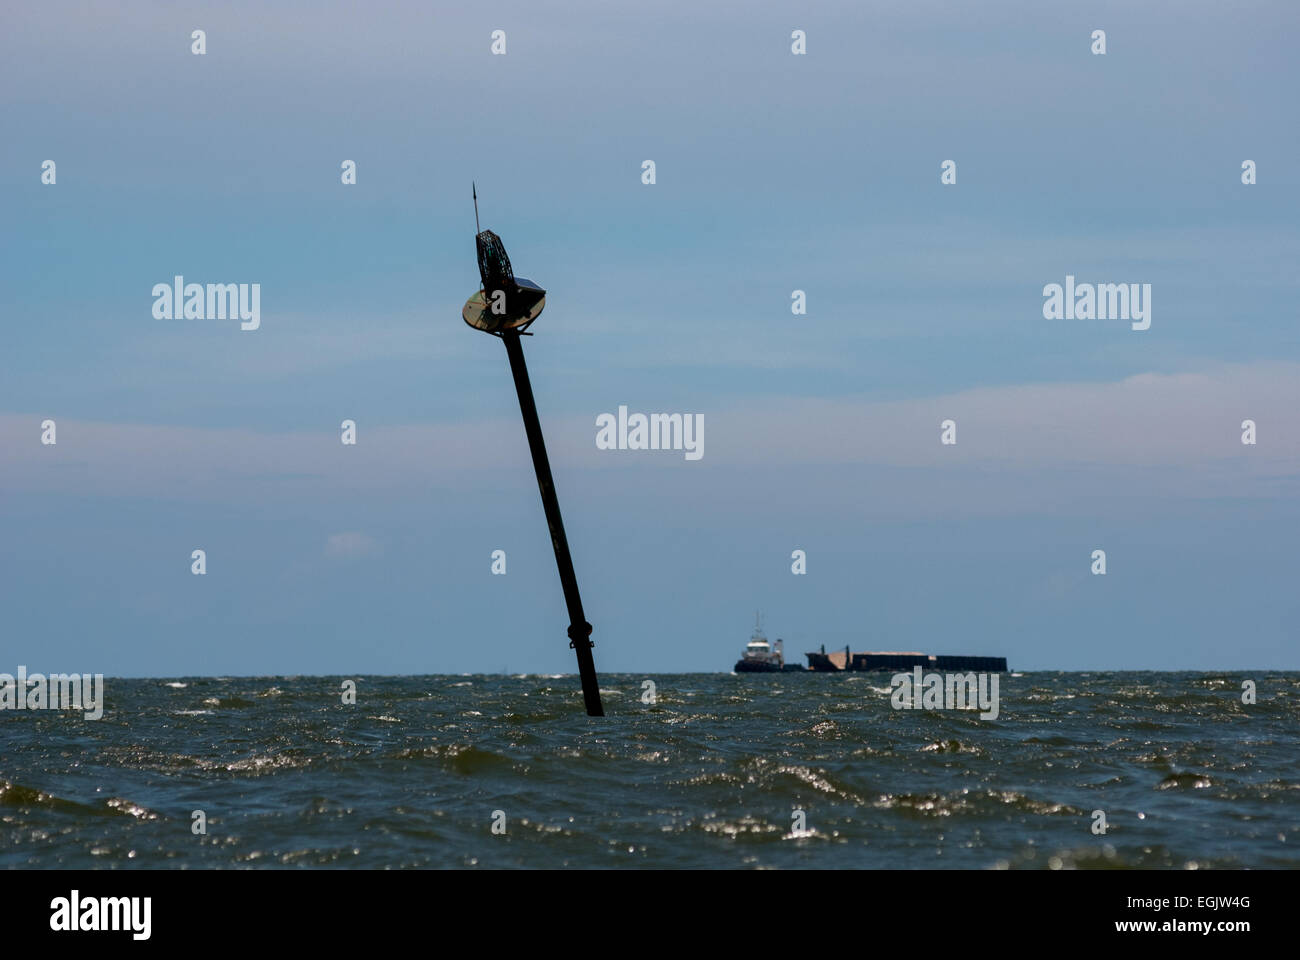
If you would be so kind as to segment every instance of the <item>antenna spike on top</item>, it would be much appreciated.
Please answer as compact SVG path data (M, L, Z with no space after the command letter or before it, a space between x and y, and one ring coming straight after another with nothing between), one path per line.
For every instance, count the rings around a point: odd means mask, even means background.
M476 234L481 232L481 229L479 225L479 216L477 206L476 184L472 181L472 187L476 220Z

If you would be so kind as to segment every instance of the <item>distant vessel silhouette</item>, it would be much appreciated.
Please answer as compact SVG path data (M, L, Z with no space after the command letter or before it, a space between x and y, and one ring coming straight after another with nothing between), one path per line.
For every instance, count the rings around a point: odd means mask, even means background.
M741 657L734 666L734 672L799 672L804 670L803 666L798 664L785 664L783 656L783 641L778 638L774 644L769 643L761 627L761 620L756 613L756 624L754 632Z
M931 655L919 652L870 651L854 653L846 646L844 650L828 653L822 645L820 652L806 652L809 670L817 672L874 671L908 671L919 666L926 670L947 671L1007 672L1007 660L1003 657Z

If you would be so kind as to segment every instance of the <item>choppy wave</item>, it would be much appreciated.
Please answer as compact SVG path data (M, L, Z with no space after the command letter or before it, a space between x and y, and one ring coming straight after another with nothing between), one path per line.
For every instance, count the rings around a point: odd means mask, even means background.
M629 864L663 867L1203 868L1300 866L1300 674L1035 673L1002 675L999 719L982 721L975 712L894 710L878 677L814 675L602 675L608 717L587 719L575 677L556 675L357 678L356 704L342 703L339 678L286 677L108 681L102 721L40 711L0 717L0 866L110 866L602 867ZM1241 680L1258 686L1258 703L1241 703ZM208 834L192 833L195 810L204 810ZM656 702L641 701L645 679L655 680ZM1107 830L1093 833L1099 811Z

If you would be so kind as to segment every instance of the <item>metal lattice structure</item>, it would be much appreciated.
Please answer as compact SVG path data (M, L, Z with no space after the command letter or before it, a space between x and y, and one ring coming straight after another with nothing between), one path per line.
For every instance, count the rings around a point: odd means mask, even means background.
M484 292L490 295L495 290L505 290L508 296L515 288L515 280L510 261L501 238L490 230L482 230L476 237L478 265Z
M482 286L480 292L467 303L463 315L467 323L481 330L497 335L507 329L523 330L534 321L544 308L546 291L530 279L514 276L511 263L501 238L490 230L481 230L476 236L477 257Z

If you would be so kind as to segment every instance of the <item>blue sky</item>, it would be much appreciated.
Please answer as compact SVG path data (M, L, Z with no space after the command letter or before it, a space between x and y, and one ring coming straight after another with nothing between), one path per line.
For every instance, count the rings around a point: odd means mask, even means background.
M136 675L572 671L564 609L503 348L460 322L460 304L477 287L469 181L478 181L483 225L502 234L517 270L551 292L526 351L602 671L726 670L738 655L758 607L792 653L820 646L1004 655L1019 669L1296 669L1295 521L1300 520L1300 374L1294 38L1300 12L1293 4L1041 3L773 6L668 3L626 8L594 3L481 5L125 4L111 16L61 2L6 9L0 39L3 353L0 360L0 652L11 667ZM595 417L618 408L705 415L705 457L595 449ZM1065 279L1152 284L1153 325L1042 319L1042 287ZM262 328L215 320L154 320L150 289L180 273L193 282L260 282ZM38 443L44 418L58 421L58 446ZM358 421L358 445L339 444L342 419ZM207 576L189 574L192 549L208 551ZM490 575L491 550L507 550L508 575ZM944 418L958 421L958 445L939 445ZM1258 445L1239 444L1242 419L1258 422ZM1089 574L1091 551L1107 550L1107 576ZM791 550L807 550L808 575L790 574ZM958 184L940 186L940 162L956 160ZM808 315L791 315L791 290L807 291ZM190 31L207 31L207 55L190 54ZM807 31L808 55L790 55L794 28ZM507 31L507 55L489 54L492 30ZM1107 55L1089 53L1093 29L1107 30ZM357 185L340 185L340 163L357 161ZM1258 163L1258 184L1240 184L1242 160ZM40 184L43 160L57 161L57 185ZM656 161L657 183L640 183L644 159Z

